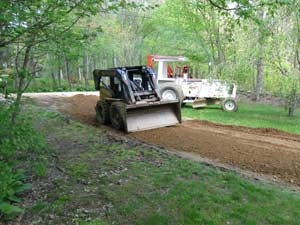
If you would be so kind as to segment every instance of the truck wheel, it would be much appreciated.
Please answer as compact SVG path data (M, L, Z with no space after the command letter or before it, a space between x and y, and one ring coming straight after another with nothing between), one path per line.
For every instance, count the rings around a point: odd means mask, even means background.
M231 98L226 98L228 99L224 99L222 102L222 109L225 111L229 112L233 112L237 111L238 107L236 102L235 100Z
M176 84L172 83L165 83L160 85L160 93L163 100L179 100L181 104L183 100L184 99L184 95L182 90L180 86Z
M98 101L95 108L96 112L96 118L98 122L98 123L103 124L104 124L104 125L109 123L110 122L109 115L109 109L108 104L104 101Z
M111 123L114 128L118 130L123 130L125 129L126 111L125 104L121 102L115 102L111 104L110 109L110 117Z

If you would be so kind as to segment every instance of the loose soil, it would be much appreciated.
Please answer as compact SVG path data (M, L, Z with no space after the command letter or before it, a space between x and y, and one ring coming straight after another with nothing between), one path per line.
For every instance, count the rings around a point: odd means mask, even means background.
M261 129L236 126L228 126L216 124L204 121L188 120L177 126L169 127L128 134L127 137L136 139L172 150L189 152L226 164L255 172L273 176L275 180L279 178L285 181L293 184L300 185L300 135L291 134L274 129L264 128ZM60 98L56 96L46 96L38 97L40 104L52 107L65 114L82 122L87 124L96 125L95 112L94 108L99 96L91 95L83 95L81 94L70 97Z
M98 96L92 95L88 95L88 96L80 94L81 95L76 95L72 97L68 97L63 99L64 104L59 106L59 111L70 116L79 120L80 122L85 123L92 125L97 125L97 123L95 115L95 106L99 98Z
M216 125L212 123L192 120L193 121L186 121L176 127L170 127L130 134L130 136L168 148L196 153L207 158L213 159L219 162L235 166L255 172L273 175L275 179L278 177L286 181L293 183L300 184L300 136L286 134L279 131L267 129L253 129L238 127Z

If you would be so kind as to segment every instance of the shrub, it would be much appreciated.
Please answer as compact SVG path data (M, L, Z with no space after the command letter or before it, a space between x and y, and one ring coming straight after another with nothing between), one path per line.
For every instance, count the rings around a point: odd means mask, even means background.
M11 108L0 106L0 134L1 132L0 141L0 160L7 161L11 161L16 159L21 158L29 153L36 153L40 152L45 148L45 144L43 136L36 132L32 124L32 117L27 114L23 114L19 115L16 125L12 127L10 117L12 110Z
M0 161L0 214L0 218L3 217L7 220L13 218L17 215L24 211L19 207L14 205L11 203L16 203L20 202L20 200L17 196L17 194L31 187L29 184L24 184L23 181L25 178L23 171L19 170L15 171L13 170L13 166L6 163Z
M16 170L20 165L24 166L32 167L31 164L34 165L36 160L38 160L43 153L46 146L43 136L35 131L32 120L34 113L22 112L17 119L17 122L13 127L10 121L10 116L12 112L12 108L0 105L0 180L0 219L3 218L6 220L14 218L17 214L22 212L23 210L14 204L20 202L20 200L17 195L31 186L23 183L25 178L23 170ZM38 174L45 174L45 168L39 168ZM18 164L18 162L22 162L22 164Z

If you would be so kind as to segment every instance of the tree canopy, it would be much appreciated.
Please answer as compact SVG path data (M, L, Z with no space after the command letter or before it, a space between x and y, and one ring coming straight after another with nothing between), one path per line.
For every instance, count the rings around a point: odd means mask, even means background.
M91 71L95 68L105 68L117 66L146 64L146 54L179 55L187 56L193 69L195 77L209 78L217 78L237 82L240 89L248 90L253 92L254 99L259 99L262 93L269 93L287 98L290 106L295 105L299 96L299 23L298 18L299 2L295 0L234 0L230 1L202 0L198 1L188 0L138 0L130 2L122 0L116 1L92 0L84 1L80 0L64 1L56 0L34 1L23 1L3 0L0 5L0 17L1 31L0 40L1 64L3 68L10 69L15 78L14 87L19 90L20 95L30 84L31 79L36 76L49 77L53 82L53 86L59 88L62 80L67 80L70 88L76 80L85 80L85 87L88 88L91 77Z

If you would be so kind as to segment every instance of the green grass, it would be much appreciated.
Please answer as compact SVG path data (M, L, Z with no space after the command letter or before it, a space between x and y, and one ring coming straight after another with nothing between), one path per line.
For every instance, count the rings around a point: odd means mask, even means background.
M54 186L48 192L43 194L43 203L39 200L32 209L27 209L24 218L33 218L41 224L109 224L139 224L143 225L170 224L294 224L299 224L300 218L300 195L285 189L248 180L232 172L223 171L195 162L169 155L163 150L157 150L141 144L123 141L115 136L109 136L104 129L88 126L72 121L66 121L59 116L47 116L52 114L39 112L39 120L43 122L41 132L47 134L53 141L49 143L59 160L57 166L64 172L55 174Z
M267 105L239 103L239 107L238 111L233 113L227 112L222 111L218 105L211 106L201 109L194 109L189 105L182 108L182 115L185 117L202 120L223 124L230 125L235 125L251 127L256 128L273 128L292 133L299 134L300 132L300 113L298 110L295 117L289 117L287 111L283 107L279 107Z
M27 173L32 173L32 176L42 176L46 174L47 168L46 164L43 161L47 146L43 135L36 131L33 124L33 115L28 111L27 113L19 115L14 126L11 123L11 118L12 108L7 106L0 105L0 225L2 220L11 220L24 211L22 205L17 206L16 203L22 202L21 195L20 194L31 187L28 182L31 182L26 179Z

